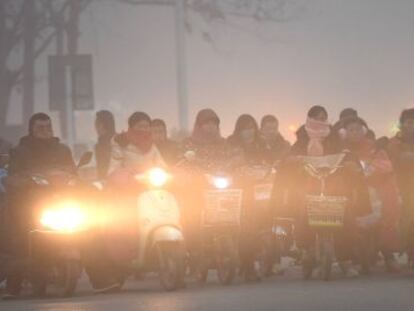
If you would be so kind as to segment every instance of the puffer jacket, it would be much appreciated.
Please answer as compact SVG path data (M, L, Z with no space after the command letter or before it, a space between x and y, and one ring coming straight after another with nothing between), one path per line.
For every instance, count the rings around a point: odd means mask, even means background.
M124 134L118 134L112 141L111 154L111 158L109 166L108 174L112 173L119 169L129 169L133 170L137 172L141 172L152 167L166 167L166 164L163 159L157 147L153 144L148 152L144 153L136 146L130 143L125 139Z

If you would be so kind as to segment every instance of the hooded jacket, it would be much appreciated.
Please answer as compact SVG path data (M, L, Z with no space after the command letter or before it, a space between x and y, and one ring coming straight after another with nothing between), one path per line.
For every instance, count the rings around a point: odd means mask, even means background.
M202 127L203 124L210 121L215 121L218 125L220 121L216 113L210 109L204 109L198 113L191 137L187 139L183 142L184 151L195 151L198 165L204 168L211 168L217 166L222 166L225 162L231 158L231 150L225 139L218 133L215 135L209 135L203 132Z

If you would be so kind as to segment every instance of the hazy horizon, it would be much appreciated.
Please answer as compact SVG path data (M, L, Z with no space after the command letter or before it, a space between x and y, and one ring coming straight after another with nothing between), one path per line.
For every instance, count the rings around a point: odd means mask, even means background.
M346 107L354 107L380 135L387 134L403 108L410 106L414 103L414 1L406 0L324 0L302 1L304 10L290 22L257 25L255 22L231 20L231 25L219 23L207 24L195 15L190 13L191 33L187 33L187 52L188 84L191 125L198 110L207 107L215 109L221 117L224 135L230 134L238 114L250 113L259 119L264 114L275 114L281 121L281 131L291 139L290 128L297 127L303 122L307 111L312 105L323 105L329 110L332 123L336 120L340 110ZM118 4L106 0L96 2L82 15L81 36L79 53L93 53L95 74L94 79L97 109L105 108L117 113L118 129L124 129L128 115L135 110L147 111L151 116L164 118L172 129L177 126L174 21L173 9L167 7L131 6ZM36 110L46 110L48 101L45 56L37 64ZM94 140L93 124L85 121L93 121L93 113L79 113L78 118L78 127L82 132L80 139L90 142ZM213 44L203 39L202 30L210 30L213 38ZM17 121L16 110L11 112L11 120Z

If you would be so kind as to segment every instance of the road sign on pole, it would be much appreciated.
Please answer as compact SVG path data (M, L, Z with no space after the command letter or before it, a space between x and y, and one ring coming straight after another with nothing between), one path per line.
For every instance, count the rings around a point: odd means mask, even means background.
M92 62L92 57L89 53L84 55L55 55L49 56L49 106L51 110L61 111L66 121L66 140L69 146L73 146L76 139L74 111L79 110L85 111L94 109L93 75Z
M49 105L51 110L56 110L61 111L65 109L68 99L69 94L72 100L71 104L73 110L94 110L94 104L93 79L92 57L89 53L84 55L75 55L71 56L65 55L55 55L49 56ZM70 94L68 91L68 86L70 86ZM70 75L67 75L67 70L69 70ZM67 79L72 80L68 83Z

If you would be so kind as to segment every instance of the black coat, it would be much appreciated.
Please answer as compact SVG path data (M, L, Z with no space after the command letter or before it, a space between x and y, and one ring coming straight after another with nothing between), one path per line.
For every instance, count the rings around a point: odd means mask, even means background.
M113 136L111 135L107 135L109 136L105 136L99 137L97 144L95 146L95 155L97 170L97 175L99 179L103 179L106 178L110 163L111 157L111 149L112 151L111 143Z
M243 157L246 164L255 165L260 165L266 163L266 148L264 143L261 139L257 137L254 142L248 145L244 145L239 138L232 134L227 140L229 145L235 150L238 150Z
M268 164L272 165L279 161L283 160L289 153L291 147L290 143L286 140L279 133L279 135L275 137L272 141L268 142L264 141L265 153L265 159Z
M174 165L178 162L179 162L182 151L180 148L179 143L176 142L168 139L165 141L160 143L156 143L156 145L162 156L165 162L169 165Z
M36 171L42 171L55 168L63 169L71 172L75 172L75 164L70 149L65 145L60 142L58 138L54 138L47 140L41 140L30 136L26 136L21 139L19 145L10 151L9 175L12 175Z

